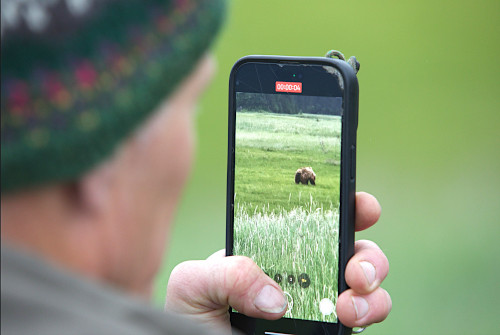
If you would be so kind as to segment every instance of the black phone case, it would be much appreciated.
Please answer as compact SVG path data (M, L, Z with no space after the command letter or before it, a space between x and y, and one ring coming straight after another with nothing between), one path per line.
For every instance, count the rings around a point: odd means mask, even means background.
M303 63L334 66L342 75L344 80L344 113L342 121L341 174L340 189L339 260L339 294L349 288L345 281L345 268L354 251L354 233L356 165L356 143L358 120L358 100L359 94L358 81L354 71L346 61L323 57L301 57L252 55L241 58L235 63L230 73L229 86L228 150L227 181L226 239L226 256L231 256L233 252L234 188L235 123L236 102L235 97L235 73L241 65L249 62L297 64ZM282 333L288 332L299 335L316 335L351 334L352 330L339 322L337 330L333 332L322 322L299 320L294 319L294 330L288 327L291 319L282 319L274 321L258 321L262 323L273 324L273 329L280 329L284 326ZM254 334L258 323L256 319L248 317L238 313L233 313L230 308L231 324L246 334Z

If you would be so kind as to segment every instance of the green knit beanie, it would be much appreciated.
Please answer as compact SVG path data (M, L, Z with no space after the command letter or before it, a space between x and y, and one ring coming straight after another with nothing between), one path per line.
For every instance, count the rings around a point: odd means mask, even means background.
M2 0L1 76L1 193L29 188L54 182L74 180L111 154L120 142L136 128L194 67L211 43L220 27L225 10L224 2L220 0L16 0Z

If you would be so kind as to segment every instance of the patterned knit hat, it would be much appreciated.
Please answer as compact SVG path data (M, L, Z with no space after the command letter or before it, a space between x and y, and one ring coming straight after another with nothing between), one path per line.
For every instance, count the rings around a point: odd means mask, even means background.
M153 111L157 104L170 93L191 70L211 43L219 28L225 11L224 1L218 0L1 0L1 193L53 182L76 179L112 153L116 146Z

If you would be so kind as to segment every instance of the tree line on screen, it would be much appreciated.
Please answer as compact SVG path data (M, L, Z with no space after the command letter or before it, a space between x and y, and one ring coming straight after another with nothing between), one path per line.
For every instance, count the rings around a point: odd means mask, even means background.
M237 107L238 111L244 110L258 112L258 111L287 114L299 114L303 113L314 114L337 115L341 115L342 107L342 99L339 97L328 97L306 96L287 94L269 94L255 93L237 92Z

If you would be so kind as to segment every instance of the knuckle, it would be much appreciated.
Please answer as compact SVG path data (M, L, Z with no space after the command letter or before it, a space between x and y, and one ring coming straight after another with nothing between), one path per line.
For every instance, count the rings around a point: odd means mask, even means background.
M242 292L246 292L249 287L257 280L260 270L258 267L250 258L242 256L232 256L228 258L228 262L224 269L224 283L231 291Z
M355 248L356 250L367 249L379 249L380 251L380 248L376 242L369 240L359 240L355 242Z
M169 281L176 280L181 277L184 277L186 272L189 272L192 264L192 261L185 261L187 262L183 262L175 266L171 273Z
M174 279L180 278L181 280L186 277L191 277L195 274L199 272L200 272L200 268L201 268L204 261L201 261L191 260L189 261L185 261L175 266L171 273L169 280Z
M190 289L190 285L186 285L191 281L189 279L193 277L193 273L196 273L196 261L187 261L181 263L174 267L170 275L167 285L167 294L170 295L181 296L188 295Z

